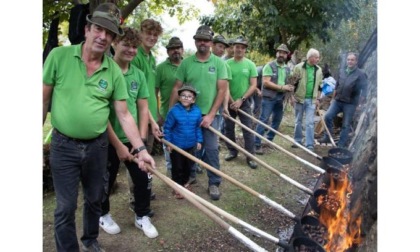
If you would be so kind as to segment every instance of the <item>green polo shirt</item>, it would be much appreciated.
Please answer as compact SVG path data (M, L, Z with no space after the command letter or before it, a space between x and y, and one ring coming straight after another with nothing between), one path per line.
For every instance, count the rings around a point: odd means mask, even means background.
M196 103L204 114L208 114L217 95L217 80L227 80L228 76L225 62L213 54L204 62L200 62L195 54L183 60L176 73L176 78L184 83L187 83L195 87L197 91Z
M124 75L126 87L129 97L126 101L127 101L127 106L129 111L135 120L136 124L138 124L138 118L137 99L147 99L149 96L146 80L143 72L136 67L131 64L128 70ZM111 111L110 115L109 120L116 134L121 141L121 142L125 143L129 142L116 115L115 110L111 102Z
M314 73L315 69L315 67L308 64L306 66L307 74L307 78L306 89L305 98L310 98L312 99L314 89L315 79Z
M86 66L81 57L81 51L83 43L78 45L58 47L52 50L44 63L43 74L43 83L54 86L52 98L51 117L52 126L64 134L70 137L82 139L90 139L95 138L106 130L110 109L110 100L124 100L128 98L123 75L118 65L109 57L104 55L101 66L89 77L87 75Z
M156 61L152 53L147 54L141 46L138 49L136 57L132 61L131 63L138 68L143 71L146 78L149 93L148 102L149 109L155 121L157 121L157 101L155 93L156 73Z
M229 83L230 94L233 100L236 100L242 97L246 93L249 88L250 84L250 79L254 77L256 78L258 75L255 63L248 59L244 57L241 61L236 61L232 58L226 61L229 66L231 70L232 77Z
M157 66L156 84L156 88L160 88L160 109L159 111L161 116L165 119L168 112L170 98L173 87L176 80L175 75L179 65L172 64L169 59L167 59Z
M276 62L277 69L278 73L278 77L277 84L280 85L285 85L286 79L286 64L280 65ZM266 64L263 69L263 71L262 75L265 76L272 76L273 74L272 68L271 68L270 64Z

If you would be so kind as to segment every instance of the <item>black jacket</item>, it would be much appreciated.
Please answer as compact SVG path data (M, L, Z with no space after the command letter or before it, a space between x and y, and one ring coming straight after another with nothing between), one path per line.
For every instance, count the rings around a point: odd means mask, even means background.
M340 73L339 80L336 88L336 92L335 99L342 102L349 103L357 105L359 101L360 96L366 97L367 83L367 79L366 75L363 71L357 68L348 74L343 69Z

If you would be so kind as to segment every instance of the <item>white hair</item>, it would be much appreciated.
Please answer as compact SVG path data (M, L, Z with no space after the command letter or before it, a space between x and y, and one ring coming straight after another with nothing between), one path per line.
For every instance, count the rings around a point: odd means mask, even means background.
M307 56L306 58L308 59L313 56L318 56L319 58L320 54L319 51L313 48L310 48L308 52L307 51Z

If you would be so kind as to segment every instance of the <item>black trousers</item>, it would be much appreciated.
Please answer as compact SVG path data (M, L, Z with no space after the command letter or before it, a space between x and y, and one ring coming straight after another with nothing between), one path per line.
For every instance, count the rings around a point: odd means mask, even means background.
M152 182L152 176L145 172L139 169L137 164L134 162L125 161L124 163L128 170L133 181L134 187L134 194L135 204L134 211L138 217L142 217L146 215L150 212L150 198ZM111 145L109 145L108 152L108 169L109 177L107 186L106 190L107 194L105 199L102 205L102 215L107 214L110 210L110 202L109 200L110 192L116 180L117 175L119 170L120 161L116 152L115 148ZM130 149L132 147L130 143L123 143Z
M186 157L182 154L174 150L173 149L170 155L172 166L172 180L182 186L186 184L188 182L190 175L191 168L194 164L194 161L193 161L187 157ZM183 149L183 150L188 153L194 156L195 156L194 151L195 153L195 147L191 147L193 148Z

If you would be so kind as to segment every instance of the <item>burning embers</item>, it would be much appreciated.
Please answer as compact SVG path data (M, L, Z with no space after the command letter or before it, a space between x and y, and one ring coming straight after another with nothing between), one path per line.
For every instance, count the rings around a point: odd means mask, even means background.
M352 192L352 186L347 174L349 165L344 165L342 171L332 170L327 173L329 177L321 187L323 191L317 195L315 195L317 204L319 208L319 220L328 230L326 239L327 243L323 244L325 251L337 252L344 251L361 242L360 232L361 216L357 216L356 212L358 207L353 207L354 211L350 209L350 196Z

